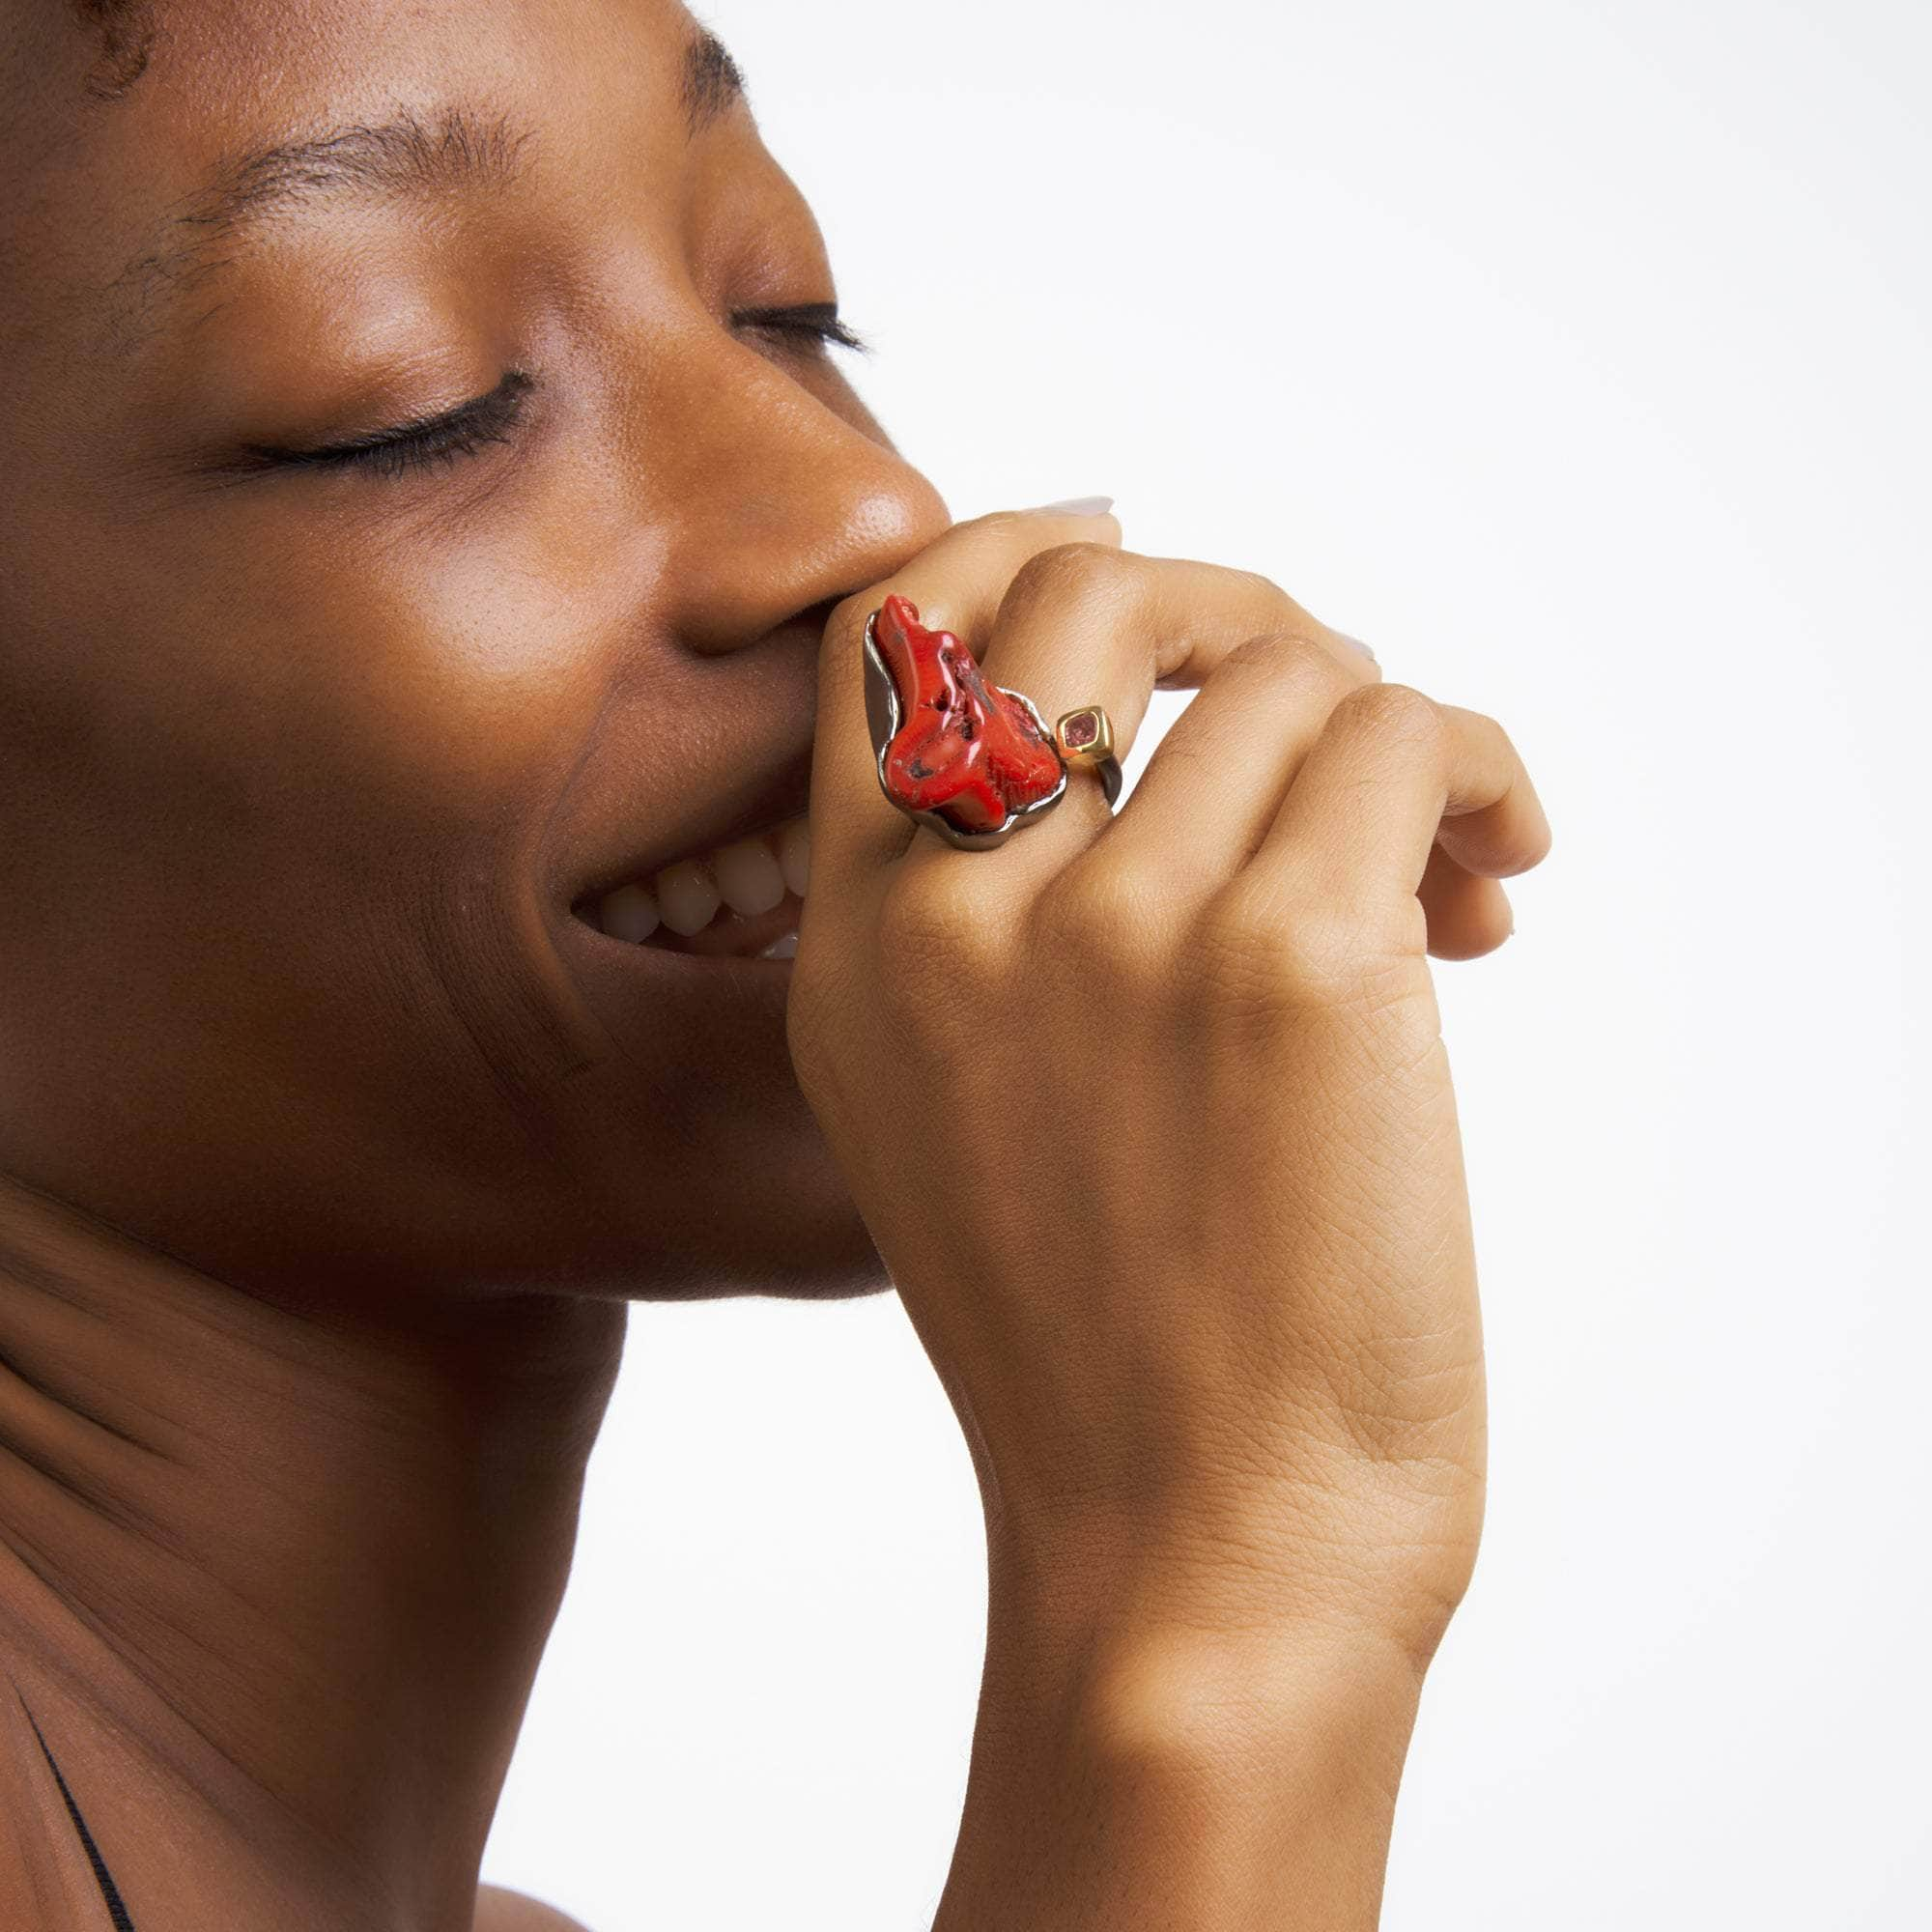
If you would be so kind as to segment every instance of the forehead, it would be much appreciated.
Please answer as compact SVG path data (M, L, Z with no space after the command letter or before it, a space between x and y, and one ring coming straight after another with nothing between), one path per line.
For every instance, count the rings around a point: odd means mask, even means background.
M512 179L532 149L600 122L633 126L623 104L643 95L667 105L644 138L678 146L700 120L728 109L740 83L728 54L673 0L472 0L428 7L415 0L162 0L77 29L70 11L39 110L14 144L39 158L32 188L12 198L8 255L33 235L63 262L48 286L92 286L116 335L154 318L159 303L218 270L254 229L333 196L483 193ZM113 57L119 78L109 99L101 61ZM35 5L63 13L62 0L35 0Z

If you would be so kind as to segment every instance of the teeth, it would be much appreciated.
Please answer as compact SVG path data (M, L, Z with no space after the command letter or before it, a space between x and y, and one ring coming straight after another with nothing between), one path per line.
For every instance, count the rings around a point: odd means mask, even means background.
M598 923L602 930L611 936L639 944L649 938L661 923L658 900L648 887L635 882L621 887L607 895L600 903Z
M763 834L721 847L701 858L675 862L660 870L653 879L634 881L612 890L597 903L596 923L607 935L640 944L663 926L687 938L706 928L724 907L740 917L754 917L773 911L789 894L804 897L810 870L809 821L802 815ZM789 957L787 952L765 956Z
M720 895L730 909L741 916L753 916L771 911L785 897L786 882L769 843L762 838L751 838L721 848L712 856L711 867Z
M807 890L810 862L810 832L808 819L802 816L786 822L777 833L778 858L784 885L792 893L803 898Z
M679 861L656 874L655 889L665 924L683 937L701 931L717 914L722 898L709 874L698 861Z

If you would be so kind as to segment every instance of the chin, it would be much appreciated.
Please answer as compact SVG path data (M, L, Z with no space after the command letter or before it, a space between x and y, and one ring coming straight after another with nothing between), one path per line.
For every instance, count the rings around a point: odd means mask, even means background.
M575 916L552 931L566 1005L588 1012L584 1065L559 1101L574 1126L558 1150L575 1173L576 1210L548 1228L565 1236L564 1292L639 1300L711 1298L749 1294L828 1300L881 1293L893 1285L792 1069L784 1024L792 959L755 956L752 949L796 927L799 902L794 895L741 940L732 923L721 922L700 946L626 943Z
M814 1118L791 1075L788 1059L766 1066L717 1068L700 1086L705 1098L684 1109L669 1135L663 1121L648 1146L635 1142L630 1176L647 1176L642 1187L631 1186L616 1212L603 1217L616 1253L573 1281L575 1290L647 1301L761 1295L800 1299L839 1299L883 1293L894 1286Z

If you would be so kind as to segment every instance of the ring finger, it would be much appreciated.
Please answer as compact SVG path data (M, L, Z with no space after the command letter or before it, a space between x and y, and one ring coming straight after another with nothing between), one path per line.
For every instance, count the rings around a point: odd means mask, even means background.
M1104 829L1084 863L1129 868L1168 900L1197 902L1211 895L1259 846L1295 772L1337 703L1350 692L1377 681L1375 666L1365 655L1349 662L1306 636L1277 632L1250 638L1231 650L1167 733L1113 825Z

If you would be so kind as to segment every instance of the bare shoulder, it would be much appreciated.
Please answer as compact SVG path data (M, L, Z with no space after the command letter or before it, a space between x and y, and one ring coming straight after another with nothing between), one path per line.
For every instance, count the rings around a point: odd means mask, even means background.
M486 1885L479 1889L473 1932L587 1932L579 1922L553 1907L541 1903L524 1894Z

